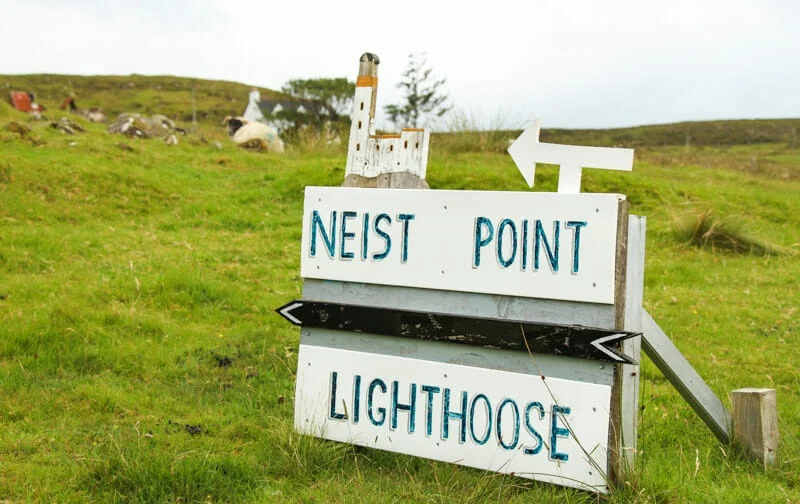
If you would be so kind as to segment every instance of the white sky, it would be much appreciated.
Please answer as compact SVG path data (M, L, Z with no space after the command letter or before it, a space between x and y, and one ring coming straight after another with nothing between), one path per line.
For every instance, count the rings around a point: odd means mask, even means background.
M337 77L356 78L360 53L370 50L381 57L378 108L401 99L396 87L410 52L425 52L436 75L448 78L446 88L455 107L481 127L520 127L533 116L543 118L543 127L608 127L707 119L800 117L800 0L704 0L634 1L510 0L443 2L434 0L378 1L297 1L147 0L120 2L109 0L0 0L0 74L45 73L84 74L164 74L228 80L277 89L290 78Z

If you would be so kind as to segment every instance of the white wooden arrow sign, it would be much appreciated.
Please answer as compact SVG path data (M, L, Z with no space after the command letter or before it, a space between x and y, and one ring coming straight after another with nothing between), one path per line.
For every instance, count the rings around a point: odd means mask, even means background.
M580 188L582 167L631 171L633 166L634 150L630 149L563 145L539 142L540 120L537 119L513 142L508 151L529 186L533 187L536 163L556 164L560 166L558 186L558 193L580 193Z

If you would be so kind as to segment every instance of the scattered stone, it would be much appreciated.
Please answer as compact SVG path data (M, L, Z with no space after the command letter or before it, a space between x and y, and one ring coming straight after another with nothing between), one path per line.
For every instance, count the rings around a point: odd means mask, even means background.
M164 138L164 142L168 145L177 145L178 143L178 139L176 135L172 134Z
M23 123L19 123L15 121L12 121L6 125L5 129L10 132L19 134L21 138L29 135L31 131L31 127L28 125Z
M55 129L57 129L67 134L75 134L77 131L82 133L86 131L83 127L66 117L61 117L58 121L50 123L50 126Z
M122 134L131 137L150 138L149 127L138 114L121 114L115 122L110 125L107 129L108 132L114 134Z
M176 127L174 122L165 116L158 114L148 117L137 114L122 113L106 130L112 134L120 134L131 137L142 138L165 138L183 130Z
M213 145L216 149L221 150L223 149L223 146L221 142L217 141L216 140L213 144Z
M282 395L281 395L277 397L277 403L280 404L284 404L285 400L284 396Z

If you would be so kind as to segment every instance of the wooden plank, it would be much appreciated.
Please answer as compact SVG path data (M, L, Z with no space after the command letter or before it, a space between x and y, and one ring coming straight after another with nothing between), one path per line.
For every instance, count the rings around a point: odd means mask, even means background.
M275 310L295 325L370 334L395 336L478 346L486 348L514 350L527 353L550 354L620 363L632 361L618 350L619 343L636 334L618 330L608 330L577 325L557 325L515 320L508 320L436 313L436 307L432 307L427 311L417 311L342 303L301 300L294 300Z
M295 430L328 439L464 465L602 493L609 491L604 468L607 457L610 387L606 386L485 369L307 345L300 345L295 400Z
M433 341L411 340L404 338L389 336L380 336L314 328L302 328L301 333L301 344L332 348L337 348L383 355L404 357L440 363L456 364L478 368L492 369L537 376L545 376L610 386L614 383L614 365L607 362L542 354L527 354L508 350L473 347Z
M646 217L631 215L629 219L624 316L623 328L628 331L641 332L646 236ZM640 368L639 364L627 364L622 366L620 372L622 395L621 414L622 450L626 472L633 470L637 446L639 411L639 394ZM622 351L639 363L641 350L641 335L622 342Z
M306 278L346 281L596 303L614 304L614 280L618 207L624 196L609 194L569 194L520 192L409 190L307 187L305 195L301 260L301 275Z
M380 285L352 282L343 282L312 279L303 279L302 298L310 300L336 302L421 311L436 307L438 312L447 314L493 318L504 320L534 320L541 323L564 324L575 324L606 329L616 329L615 311L613 305L594 303L588 303L474 293Z
M716 437L723 443L729 443L731 439L731 416L720 400L703 380L647 311L643 311L642 320L642 330L643 334L642 345L646 354L694 410Z
M754 388L735 389L731 394L733 438L735 442L743 447L749 455L760 461L765 466L776 464L779 438L777 415L776 389Z
M620 200L618 204L616 235L615 286L615 328L620 329L624 326L624 314L626 298L628 243L628 201ZM617 366L615 370L616 377L612 390L610 414L611 428L609 432L609 448L608 471L610 480L615 484L622 484L625 472L622 439L622 397L621 366Z

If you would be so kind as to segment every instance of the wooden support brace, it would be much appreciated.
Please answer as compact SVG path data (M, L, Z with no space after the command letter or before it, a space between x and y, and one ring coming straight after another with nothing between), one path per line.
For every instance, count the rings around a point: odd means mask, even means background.
M655 321L647 311L642 312L642 329L643 333L642 346L645 352L668 380L677 390L719 440L723 443L727 443L731 440L730 431L731 416L722 403Z
M777 420L777 405L775 389L753 388L742 388L731 392L733 435L734 441L745 449L749 455L761 461L765 467L776 463L779 434Z

